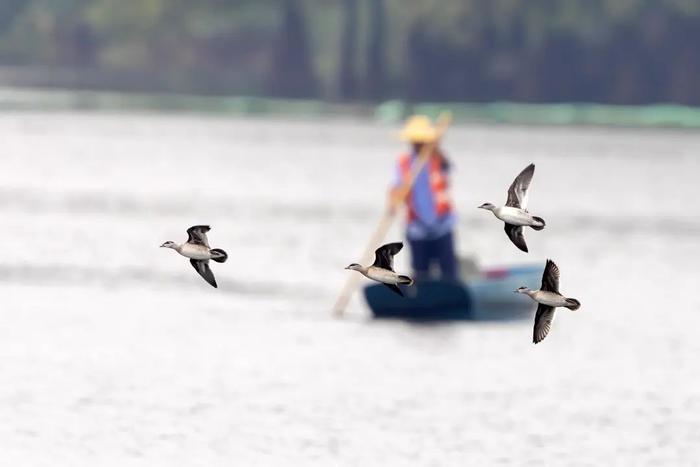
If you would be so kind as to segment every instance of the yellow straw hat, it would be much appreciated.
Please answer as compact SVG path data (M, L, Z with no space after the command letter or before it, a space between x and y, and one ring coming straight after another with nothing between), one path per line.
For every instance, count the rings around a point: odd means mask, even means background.
M400 134L400 139L413 143L428 143L436 141L438 138L437 131L428 117L421 115L414 115L407 120Z

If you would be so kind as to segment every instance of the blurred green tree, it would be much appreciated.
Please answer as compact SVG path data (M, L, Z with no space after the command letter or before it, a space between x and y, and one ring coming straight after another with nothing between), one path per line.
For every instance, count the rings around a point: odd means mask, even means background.
M341 33L338 73L338 93L340 98L344 100L349 100L357 97L356 63L357 59L358 27L358 0L341 0L342 6L343 23Z
M318 95L318 82L312 66L305 19L300 3L296 0L285 0L281 6L282 14L282 19L279 31L273 47L270 73L267 78L266 91L273 96L299 97L314 97Z
M117 89L206 93L267 94L279 96L378 100L395 97L419 100L449 100L472 101L511 100L539 102L582 101L624 103L669 102L700 104L700 55L694 50L700 41L700 0L235 0L1 0L0 5L0 67L25 70L16 83ZM2 73L5 84L11 83L10 74Z
M367 45L366 55L367 59L363 85L363 96L371 100L377 100L381 98L385 95L386 75L386 57L387 29L386 6L384 0L370 0L369 17L369 39Z

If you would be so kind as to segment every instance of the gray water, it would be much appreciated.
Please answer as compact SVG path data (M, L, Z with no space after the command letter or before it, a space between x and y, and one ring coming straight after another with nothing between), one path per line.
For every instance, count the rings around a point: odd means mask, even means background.
M336 295L379 218L400 145L393 127L347 121L301 122L142 114L6 113L0 117L1 310L0 345L0 456L4 464L29 466L160 465L694 465L700 458L699 296L700 216L696 178L700 171L700 134L665 130L480 126L453 127L444 145L454 164L453 193L460 215L458 245L461 255L474 255L483 266L537 263L553 257L562 269L561 291L583 302L580 312L560 311L546 341L533 347L530 321L422 326L399 322L372 322L361 298L355 297L344 320L333 319L330 310ZM525 255L510 245L498 221L477 206L486 201L501 203L512 178L531 161L538 165L530 197L530 210L548 221L544 232L526 232L531 254ZM220 289L210 288L181 256L157 247L165 240L183 241L187 226L211 223L210 243L229 251L230 261L212 266ZM396 270L408 270L408 252L401 252ZM387 239L401 239L401 229L396 225Z

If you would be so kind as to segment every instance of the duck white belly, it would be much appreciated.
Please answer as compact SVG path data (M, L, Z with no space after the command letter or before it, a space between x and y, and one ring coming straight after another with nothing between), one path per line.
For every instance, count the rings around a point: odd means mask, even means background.
M532 215L521 209L508 206L504 206L495 209L494 212L495 216L508 224L519 226L528 226L536 224L532 216Z
M566 298L556 293L545 291L538 291L533 298L534 298L536 302L546 305L556 307L562 307L567 305Z
M178 251L180 254L186 257L197 260L204 260L211 259L211 254L208 247L201 245L197 245L188 243L184 243Z
M370 267L365 275L369 278L383 283L392 284L398 284L398 274L387 270L375 267Z

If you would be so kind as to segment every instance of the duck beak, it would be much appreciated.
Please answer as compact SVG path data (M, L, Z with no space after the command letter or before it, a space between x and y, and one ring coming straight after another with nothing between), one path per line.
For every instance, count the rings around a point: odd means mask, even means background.
M166 245L166 243L162 243L164 244L160 245L160 247L165 247Z

